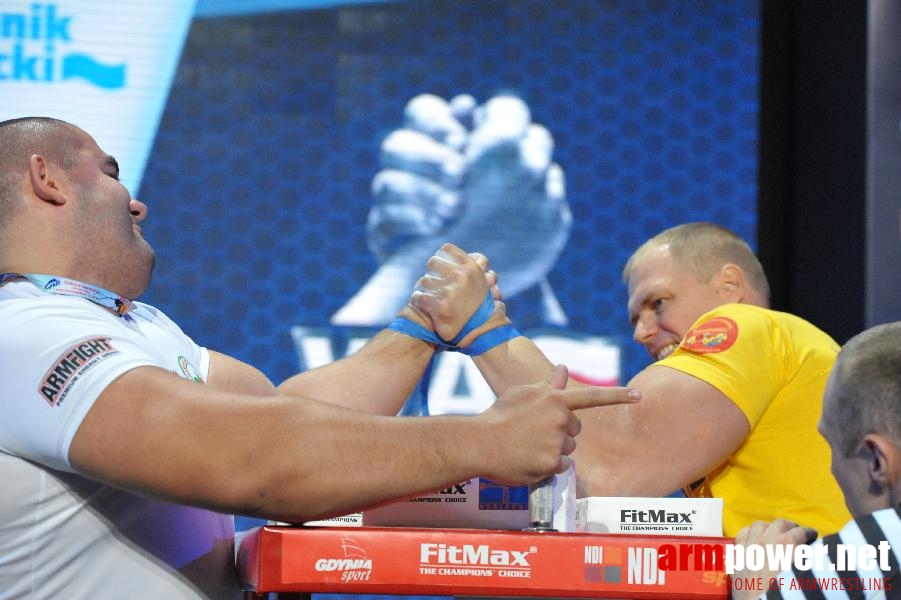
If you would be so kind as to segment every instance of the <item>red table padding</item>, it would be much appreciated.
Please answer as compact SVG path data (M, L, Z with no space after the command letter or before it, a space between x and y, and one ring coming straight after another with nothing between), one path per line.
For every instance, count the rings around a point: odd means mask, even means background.
M258 593L285 592L411 595L583 598L687 599L704 598L728 599L728 581L721 562L714 560L731 538L486 530L354 527L295 527L263 526L249 533L239 544L238 567L243 589ZM662 563L679 566L665 570L658 568L661 555L674 560Z

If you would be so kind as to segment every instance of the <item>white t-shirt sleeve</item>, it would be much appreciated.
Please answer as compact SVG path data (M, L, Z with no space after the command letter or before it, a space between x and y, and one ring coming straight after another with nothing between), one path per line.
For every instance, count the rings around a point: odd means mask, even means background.
M137 332L120 318L85 302L76 303L46 296L18 307L14 315L4 314L2 320L5 329L0 347L0 371L3 383L0 406L0 450L59 470L72 471L68 458L69 446L84 417L105 388L115 379L133 368L152 365L175 371L141 332ZM209 360L205 352L181 334L188 343L182 353L191 355L191 362L199 365L200 375L205 378Z

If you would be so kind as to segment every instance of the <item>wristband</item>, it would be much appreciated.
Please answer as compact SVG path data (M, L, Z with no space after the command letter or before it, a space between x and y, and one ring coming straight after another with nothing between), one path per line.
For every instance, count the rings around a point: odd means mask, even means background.
M494 329L488 331L475 338L471 344L465 348L456 348L457 351L472 357L478 356L499 345L522 335L511 325L504 325L504 326Z
M413 321L404 317L397 317L388 325L387 329L415 338L419 339L435 346L440 350L457 350L456 346L445 341L432 331Z
M470 318L457 335L450 343L455 346L472 331L481 326L489 320L493 313L495 304L493 296L490 290L482 304Z
M463 327L454 339L448 342L439 337L436 333L405 317L398 316L388 325L387 329L424 341L435 346L439 350L456 351L472 357L481 355L494 347L522 335L512 325L508 324L488 331L478 336L465 348L460 348L457 344L470 333L487 322L493 314L495 303L493 296L489 290L484 301Z

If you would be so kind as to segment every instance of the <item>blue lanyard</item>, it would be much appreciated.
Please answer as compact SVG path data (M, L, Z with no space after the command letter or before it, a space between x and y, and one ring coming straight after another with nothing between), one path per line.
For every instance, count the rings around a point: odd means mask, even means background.
M22 279L27 280L47 293L81 297L85 298L111 311L120 316L124 316L127 312L133 309L134 305L132 301L124 297L99 287L94 286L75 280L55 276L40 274L28 274L6 273L0 275L0 287L11 280Z

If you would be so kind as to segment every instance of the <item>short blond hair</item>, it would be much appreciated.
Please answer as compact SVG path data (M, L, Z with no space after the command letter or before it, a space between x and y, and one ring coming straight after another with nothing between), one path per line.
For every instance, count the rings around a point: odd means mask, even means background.
M725 264L732 263L740 267L746 275L749 285L769 301L770 289L763 267L747 242L729 229L713 223L705 222L691 222L667 229L645 242L631 255L622 272L623 280L627 283L637 264L642 260L649 250L663 246L667 246L676 266L693 275L698 282L708 283Z

